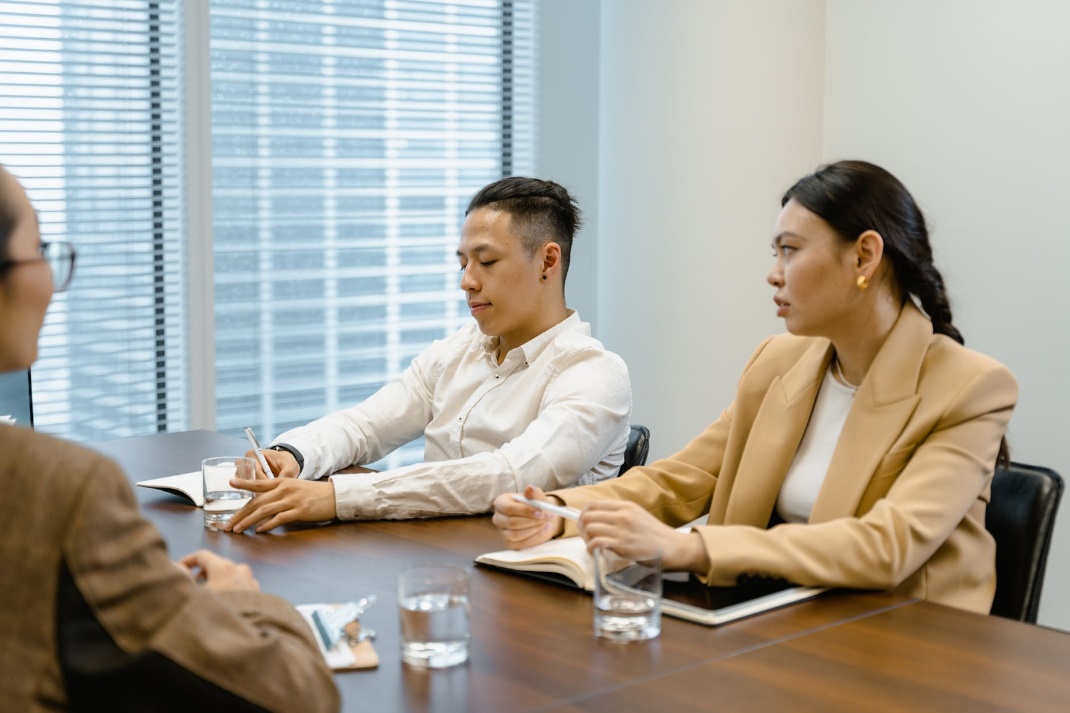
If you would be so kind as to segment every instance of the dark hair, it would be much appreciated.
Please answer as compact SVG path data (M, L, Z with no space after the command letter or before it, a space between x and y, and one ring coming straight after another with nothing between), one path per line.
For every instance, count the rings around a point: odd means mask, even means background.
M564 187L554 182L525 177L508 177L488 185L475 194L466 208L465 216L483 207L508 213L512 219L512 226L530 258L540 247L548 242L556 242L561 249L562 275L563 284L568 271L572 244L575 233L581 226L581 212L575 200Z
M853 242L865 231L874 230L882 237L895 281L904 300L914 296L932 321L934 333L945 335L963 345L964 339L952 322L952 313L943 278L935 266L924 216L906 187L888 171L868 162L853 160L827 164L796 182L782 197L782 206L792 199L828 223L844 241ZM1009 452L1005 438L1001 443L997 464L1009 464Z

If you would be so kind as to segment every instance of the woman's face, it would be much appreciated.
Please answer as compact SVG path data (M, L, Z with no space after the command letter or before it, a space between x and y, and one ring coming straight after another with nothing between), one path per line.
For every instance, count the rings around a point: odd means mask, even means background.
M793 200L789 200L782 210L775 226L773 245L776 260L766 280L778 290L774 296L778 317L784 318L788 330L795 335L835 338L838 332L851 323L851 312L857 306L860 293L856 283L858 273L858 256L849 243L845 243L825 221Z
M0 350L0 372L28 368L37 357L38 336L53 292L52 273L47 262L40 261L11 266L0 278ZM18 217L14 230L8 238L4 256L4 260L41 260L40 241L37 217L21 187L10 175L0 169L0 191L14 206Z

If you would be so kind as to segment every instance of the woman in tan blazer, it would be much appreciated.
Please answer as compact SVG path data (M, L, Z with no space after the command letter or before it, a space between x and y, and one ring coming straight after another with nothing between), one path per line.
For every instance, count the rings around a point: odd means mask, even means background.
M0 425L0 660L0 711L110 710L337 711L341 702L331 674L304 619L286 601L261 593L248 567L202 551L171 563L158 531L140 516L128 481L115 463L93 451L16 426ZM35 213L16 179L0 166L0 372L28 368L36 357L38 333L54 289L63 289L74 265L74 252L67 243L42 243Z
M905 187L885 170L861 161L830 164L799 180L784 196L773 239L776 260L767 280L775 289L774 302L790 333L768 339L754 352L739 381L736 398L721 417L678 453L599 485L544 494L532 489L527 496L554 500L584 510L576 525L503 496L496 500L494 521L511 548L528 547L558 535L582 534L591 550L604 546L626 556L656 543L662 550L666 569L691 571L710 585L733 585L740 575L777 576L804 585L890 590L986 614L995 590L994 543L983 524L996 457L1008 458L1003 436L1018 395L1013 375L996 361L965 348L952 320L942 278L934 265L923 216ZM708 513L708 524L682 532L673 529Z

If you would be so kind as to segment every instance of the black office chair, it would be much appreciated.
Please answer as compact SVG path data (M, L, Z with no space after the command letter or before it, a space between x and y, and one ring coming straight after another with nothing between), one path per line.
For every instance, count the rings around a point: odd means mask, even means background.
M991 499L987 509L985 526L995 539L997 584L991 614L1030 623L1036 622L1048 554L1059 503L1063 489L1063 479L1054 471L1047 468L1012 462L1008 468L997 468L992 482Z
M20 370L18 371L0 373L0 417L7 417L13 419L13 423L20 426L33 428L33 412L31 376L29 370Z
M650 431L642 425L631 425L623 462L618 472L618 476L623 474L633 466L644 465L648 456Z

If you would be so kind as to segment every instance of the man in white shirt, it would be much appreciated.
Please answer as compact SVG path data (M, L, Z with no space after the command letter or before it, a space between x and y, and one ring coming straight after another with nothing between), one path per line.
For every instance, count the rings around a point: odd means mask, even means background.
M255 493L253 500L234 515L227 529L239 532L254 526L259 533L293 521L317 522L333 519L390 519L487 512L498 495L536 485L546 490L613 477L621 465L629 431L631 389L625 363L590 336L590 327L565 305L564 287L573 236L580 223L579 209L566 190L554 182L512 176L485 187L469 202L457 252L461 269L461 284L475 322L425 349L398 378L360 404L280 435L264 454L277 479L233 482ZM422 434L426 439L424 463L379 472L338 474L325 481L314 480L351 465L371 463Z

